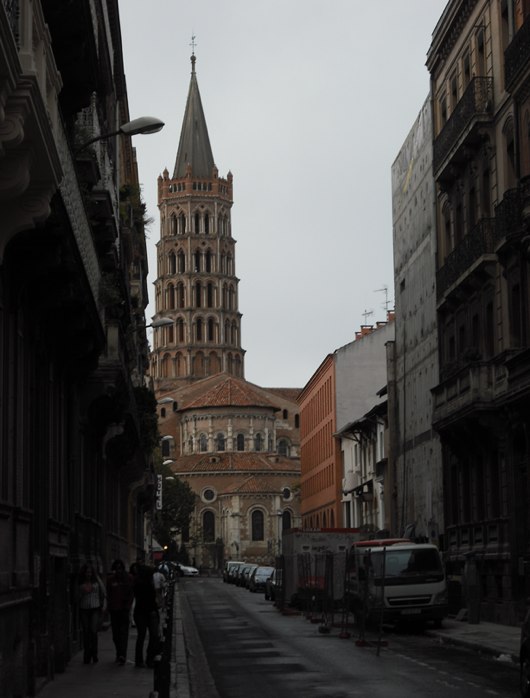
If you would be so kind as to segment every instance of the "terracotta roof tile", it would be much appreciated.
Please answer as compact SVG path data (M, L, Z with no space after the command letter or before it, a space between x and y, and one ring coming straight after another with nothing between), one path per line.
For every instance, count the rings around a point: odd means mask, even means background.
M178 474L217 473L242 472L254 473L258 472L265 473L283 473L300 474L300 461L287 459L280 456L269 456L253 452L230 452L228 453L209 453L195 454L178 458L172 466L172 470Z
M189 401L185 401L180 410L185 410L212 407L246 406L251 407L265 407L278 409L275 405L266 398L260 390L256 390L246 381L229 376L206 392Z

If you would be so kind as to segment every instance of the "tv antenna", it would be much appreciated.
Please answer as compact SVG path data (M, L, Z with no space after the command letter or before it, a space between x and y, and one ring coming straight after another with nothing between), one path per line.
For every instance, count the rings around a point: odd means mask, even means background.
M387 314L388 312L390 303L388 295L388 286L383 284L383 288L377 289L373 292L383 292L385 295L385 300L382 306L385 310Z
M364 319L364 323L365 325L367 324L367 320L369 316L373 315L373 310L368 311L366 308L362 314Z

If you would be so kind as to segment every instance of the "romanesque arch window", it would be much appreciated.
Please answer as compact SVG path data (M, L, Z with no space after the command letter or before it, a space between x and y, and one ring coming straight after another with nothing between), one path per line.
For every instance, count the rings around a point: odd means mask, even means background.
M222 253L220 258L220 262L221 270L220 268L221 273L225 274L226 272L226 257L224 253Z
M226 358L226 362L227 366L226 365L227 371L228 373L233 374L233 358L231 353L228 353Z
M166 307L169 309L174 309L175 307L175 289L172 283L167 288L167 300Z
M213 318L209 318L207 322L207 339L210 343L211 342L215 341L215 322Z
M211 282L207 284L207 306L208 308L212 308L214 304L214 288L212 283Z
M202 294L202 289L201 284L200 282L196 282L195 287L195 306L198 308L202 307L201 306Z
M260 510L254 510L251 515L251 526L252 536L251 534L252 541L264 541L264 513Z
M221 214L219 214L218 217L218 233L221 238L224 234L224 231L223 218Z
M234 271L233 270L233 259L232 255L229 254L227 257L227 274L232 275L233 275Z
M185 272L185 256L183 251L179 250L177 254L177 258L178 272L181 273Z
M162 377L166 378L171 376L170 375L170 358L169 354L165 354L162 359L162 364L161 368L162 372Z
M235 305L234 303L235 295L234 287L230 285L229 290L228 307L230 310L234 309Z
M235 375L241 378L242 374L241 361L241 357L238 355L236 355L235 360Z
M204 336L203 327L203 322L202 318L198 317L195 323L195 338L198 342L202 342L203 336Z
M298 429L299 429L300 425L300 419L299 414L295 414L295 418L294 420L295 424L295 428Z
M204 220L204 231L206 235L209 235L210 231L210 218L208 213L205 213Z
M217 434L216 439L216 451L221 451L219 452L225 451L225 438L224 434L220 432L220 433Z
M211 352L209 355L209 371L210 375L212 375L221 372L221 365L219 357L216 352Z
M215 516L213 512L209 511L205 511L203 514L203 538L204 542L215 542Z
M186 220L185 213L181 212L178 218L178 233L182 235L185 234L186 230Z
M176 272L177 267L176 260L176 256L174 252L170 252L168 256L168 273L171 274L175 274Z
M238 344L238 340L237 323L233 321L231 329L231 342L236 345Z
M278 443L277 450L278 448L278 454L281 456L287 457L289 454L289 444L287 440L285 439L280 439Z
M199 451L203 453L208 451L208 442L207 435L203 433L201 433L199 437Z
M257 433L254 438L254 448L256 452L261 452L263 449L263 436L261 433Z
M207 250L205 254L205 271L209 273L210 272L212 271L212 255L210 250Z
M244 451L245 449L245 438L244 434L240 433L238 433L236 439L236 450L239 451Z
M205 376L205 358L203 352L197 352L194 358L194 369L193 373L197 376Z
M184 356L178 351L175 358L175 369L177 377L182 377L186 375L186 371L185 360Z
M194 264L194 271L196 272L200 272L201 268L201 253L198 249L194 254L193 256Z
M183 283L179 282L177 285L176 292L176 296L177 307L180 308L184 308L185 306L185 288Z
M177 332L177 341L180 342L184 342L185 337L184 330L184 321L182 317L178 317L176 322Z
M292 519L291 512L287 510L284 510L282 516L282 531L284 531L288 530L292 528Z
M283 420L287 420L288 418L288 410L286 409L284 409L282 413L283 417Z
M169 224L169 234L172 236L176 235L177 229L177 221L176 217L173 213L170 217Z
M222 308L225 309L227 308L227 288L226 284L223 284L222 289Z
M225 335L224 339L226 345L231 343L231 325L230 321L227 320L225 323Z
M194 233L199 235L200 231L200 216L198 212L196 212L194 216Z

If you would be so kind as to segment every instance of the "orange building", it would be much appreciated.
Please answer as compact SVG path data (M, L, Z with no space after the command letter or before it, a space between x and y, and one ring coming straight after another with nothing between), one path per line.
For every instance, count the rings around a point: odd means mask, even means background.
M336 430L336 409L335 364L333 355L329 354L324 360L299 395L300 417L301 489L301 509L302 527L307 528L342 527L341 502L342 470L339 441L332 436Z

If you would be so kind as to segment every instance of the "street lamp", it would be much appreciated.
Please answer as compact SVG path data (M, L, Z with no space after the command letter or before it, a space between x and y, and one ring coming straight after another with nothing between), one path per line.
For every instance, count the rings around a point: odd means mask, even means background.
M161 327L168 326L173 324L173 320L169 318L160 318L145 326L147 328L151 328L156 329Z
M90 145L100 140L104 140L121 134L131 136L141 134L148 134L160 131L166 125L162 121L155 117L143 116L123 124L115 131L98 135L94 137L75 149L75 154L79 153Z

